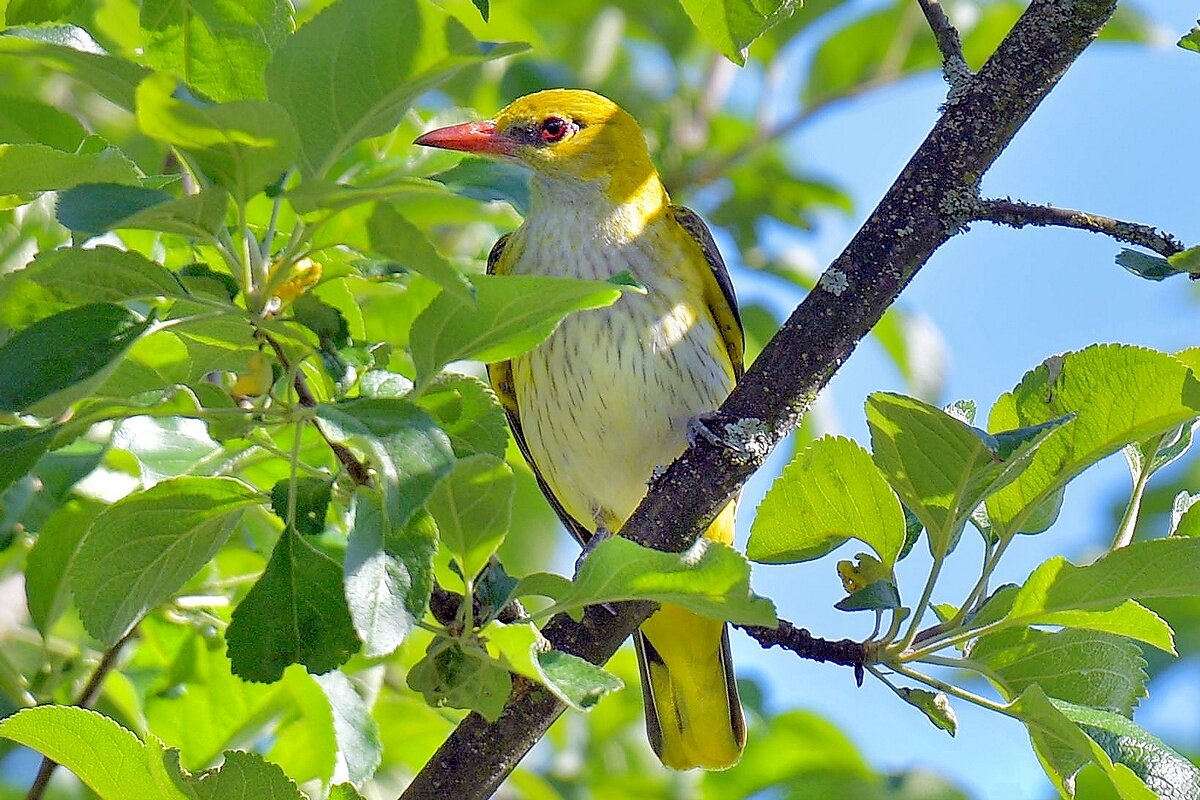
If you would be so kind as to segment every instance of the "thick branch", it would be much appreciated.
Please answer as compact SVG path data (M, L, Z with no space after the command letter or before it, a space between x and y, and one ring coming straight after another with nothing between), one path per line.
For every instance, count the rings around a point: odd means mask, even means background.
M1026 203L1005 198L981 200L975 219L1019 228L1029 226L1053 226L1073 228L1103 234L1121 241L1147 248L1166 258L1185 249L1182 244L1171 235L1148 225L1126 222L1103 216L1080 211Z
M1035 0L976 77L948 102L943 115L862 228L757 359L709 427L741 447L737 452L701 437L658 480L621 532L630 539L659 549L681 551L688 547L790 430L820 390L932 254L970 218L978 181L1065 71L1093 39L1113 11L1116 0ZM565 707L539 687L523 685L515 689L499 721L488 723L476 714L469 714L402 795L407 800L488 798ZM560 615L543 632L555 647L602 664L653 611L651 603L621 603L610 610L591 608L580 625Z

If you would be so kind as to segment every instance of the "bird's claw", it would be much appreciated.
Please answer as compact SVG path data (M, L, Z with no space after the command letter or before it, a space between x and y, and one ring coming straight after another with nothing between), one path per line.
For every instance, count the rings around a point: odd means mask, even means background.
M598 526L593 534L588 540L584 546L580 554L576 559L573 578L578 577L580 571L588 556L604 541L612 537L613 534L604 526Z
M719 412L713 411L699 414L690 418L686 426L686 435L689 445L695 445L698 440L702 439L712 445L740 452L741 448L735 443L715 432L712 425L720 421Z

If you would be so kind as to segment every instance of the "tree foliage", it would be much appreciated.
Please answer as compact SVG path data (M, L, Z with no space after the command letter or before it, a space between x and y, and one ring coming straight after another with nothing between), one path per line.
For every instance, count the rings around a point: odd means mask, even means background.
M643 123L667 183L729 234L739 264L806 292L819 284L758 240L765 225L806 229L818 212L851 210L846 192L787 153L784 137L824 108L941 63L946 51L908 0L864 8L831 0L743 0L545 4L527 0L336 0L332 2L104 0L7 1L0 40L0 502L0 578L20 580L28 611L0 636L0 755L23 744L60 763L101 798L349 798L397 794L469 710L495 721L513 696L542 690L583 715L550 730L547 746L571 766L516 769L509 782L518 796L669 796L685 779L658 770L640 736L636 670L627 652L603 666L550 647L538 627L555 615L622 601L670 602L737 625L769 627L804 610L778 608L751 588L750 562L784 564L824 557L852 538L872 550L836 564L847 594L837 608L875 615L860 667L953 736L956 704L973 703L1023 723L1052 783L1069 795L1080 773L1121 797L1200 797L1200 770L1129 719L1162 655L1195 649L1200 587L1200 521L1189 493L1174 497L1167 536L1133 538L1142 502L1155 503L1150 477L1187 453L1200 412L1200 355L1103 344L1048 359L995 401L977 426L975 404L932 405L941 376L917 350L922 338L905 312L892 307L873 331L915 396L877 392L866 399L869 444L800 431L796 453L756 512L746 557L721 544L666 554L617 537L593 549L572 580L548 570L557 523L507 435L503 411L477 366L537 347L565 316L607 306L642 287L622 273L603 281L482 275L487 249L527 208L528 179L512 167L409 146L432 123L493 111L507 99L549 85L589 85L615 98ZM830 722L799 710L772 714L754 684L745 687L753 731L741 766L690 782L698 796L729 799L777 787L789 797L953 798L964 795L944 780L917 773L881 775ZM1130 465L1134 490L1105 555L1085 565L1051 557L1019 585L991 585L1002 556L1053 525L1071 479L1120 449ZM978 68L1012 26L1024 4L992 0L960 29L964 63ZM937 581L963 535L981 537L986 556L971 592L945 603ZM1198 272L1196 249L1123 253L1117 263L1150 280ZM794 114L778 113L778 76L795 41L814 47ZM758 114L728 101L732 70L752 55L766 66ZM744 308L752 357L780 324L766 306ZM894 568L918 546L933 558L924 586L901 585ZM1136 43L1147 35L1136 13L1119 12L1104 36ZM46 796L83 797L79 786L59 785Z

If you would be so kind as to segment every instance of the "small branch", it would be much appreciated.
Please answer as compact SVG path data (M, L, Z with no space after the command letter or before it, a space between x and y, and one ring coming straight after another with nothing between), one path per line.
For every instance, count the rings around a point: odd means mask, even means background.
M357 484L366 486L371 483L370 470L347 447L330 439L321 428L319 424L313 423L317 430ZM315 408L318 404L298 366L294 371L293 385L301 405L307 408ZM260 329L260 333L265 341L271 346L284 372L293 372L288 358L281 345L270 334Z
M431 593L430 604L430 612L437 621L447 628L452 629L459 624L459 612L464 597L459 593L448 590L435 582ZM495 614L495 619L507 625L526 618L525 610L519 602L512 600ZM481 620L486 616L481 601L476 596L473 600L473 618Z
M966 62L959 33L947 16L938 0L917 0L934 36L943 60L943 73L952 90L959 88L964 81L973 74Z
M1148 225L1126 222L1103 216L1080 211L1027 203L1005 199L982 199L974 219L1019 228L1029 226L1043 227L1050 226L1071 228L1099 233L1124 242L1146 248L1164 257L1172 256L1185 248L1175 237Z
M812 636L806 629L798 628L789 621L780 618L778 628L736 625L766 649L776 646L789 651L804 659L837 664L853 668L857 685L862 686L865 666L872 659L865 644L846 639L832 641Z
M120 653L128 641L134 636L137 629L135 626L105 652L92 675L73 705L82 708L90 708L98 697L103 681L112 669ZM49 781L59 763L45 756L41 762L38 772L26 796L26 800L40 800L48 787Z

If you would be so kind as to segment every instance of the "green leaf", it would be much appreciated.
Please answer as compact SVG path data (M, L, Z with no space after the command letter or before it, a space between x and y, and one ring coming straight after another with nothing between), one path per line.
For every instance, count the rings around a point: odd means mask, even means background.
M230 798L254 798L258 800L306 800L294 783L278 766L267 762L258 754L235 750L225 752L223 762L220 766L189 777L187 785L196 800L226 800Z
M618 536L614 536L597 545L585 558L569 591L554 604L553 611L561 611L602 603L639 599L681 606L698 614L739 624L775 626L776 619L772 602L754 594L749 587L750 565L743 556L728 546L702 539L685 553L668 553L646 548Z
M331 481L316 477L297 477L294 482L290 479L282 479L273 486L270 494L271 506L276 515L286 523L291 522L299 533L307 535L318 535L324 531L332 490ZM294 494L294 513L289 521L289 500Z
M97 712L73 706L43 705L22 710L0 722L0 735L31 748L68 768L99 796L113 800L127 800L163 796L149 770L144 746L133 733Z
M1012 597L1012 605L1003 619L1004 626L1039 624L1057 624L1112 632L1144 641L1171 652L1170 627L1130 598L1183 597L1200 595L1200 540L1187 537L1168 538L1139 542L1112 552L1088 566L1074 566L1058 555L1040 565ZM1116 627L1096 627L1082 612L1124 612ZM1126 626L1136 623L1147 627L1135 629Z
M503 710L512 688L512 682L508 671L480 651L464 649L456 643L447 646L444 641L435 640L426 654L408 673L407 683L410 688L422 694L431 706L459 708L475 710L488 720L494 722Z
M1098 345L1053 359L1027 374L1013 392L1001 396L990 413L989 430L1039 425L1072 413L1077 417L1038 449L1029 466L1017 479L987 499L987 510L994 528L1005 534L1043 531L1056 517L1056 498L1063 486L1087 467L1125 445L1168 432L1200 415L1200 383L1184 363L1166 354L1132 346Z
M528 622L505 624L493 620L478 633L490 655L498 660L509 670L539 683L570 707L584 712L592 707L604 696L624 687L623 682L611 673L580 658L558 651L550 650L534 625Z
M448 436L456 456L460 458L475 454L488 453L504 458L509 439L508 428L503 410L493 390L484 382L472 376L444 372L431 382L415 402L431 414Z
M35 543L27 556L25 574L25 589L30 618L44 638L66 608L70 599L68 575L72 560L85 533L103 506L93 501L73 499L53 511L42 525Z
M1196 52L1200 52L1200 23L1182 36L1178 43L1179 47Z
M137 90L137 116L140 129L148 136L178 147L193 158L200 169L239 201L245 201L276 181L294 163L297 153L297 138L295 130L282 108L270 102L250 100L221 104L204 104L186 96L171 76L155 75L144 80Z
M0 195L21 194L67 189L83 183L106 182L121 184L136 184L140 177L136 166L115 148L107 147L97 152L80 152L68 153L43 144L0 144Z
M1035 683L1051 697L1096 708L1104 708L1129 716L1141 698L1146 696L1146 664L1140 647L1126 637L1086 630L1068 629L1052 632L1029 628L1016 628L981 637L972 644L968 652L969 658L990 667L992 677L997 678L1006 697L1013 698Z
M226 634L229 655L234 673L249 681L270 682L278 680L287 666L293 663L303 664L311 673L326 673L342 664L360 647L343 592L341 565L298 533L288 528L281 536L262 575L233 613Z
M0 411L25 412L44 400L99 374L126 351L150 326L150 320L142 320L121 306L107 303L91 303L63 311L38 321L17 333L0 347L0 375L6 376L0 387ZM42 409L54 414L62 408Z
M473 5L476 7L485 22L489 21L490 9L490 5L489 0L472 0Z
M679 0L682 6L693 23L710 43L729 59L740 66L744 65L748 46L766 31L788 17L802 5L798 0Z
M472 278L477 293L474 306L446 292L441 293L415 320L410 333L412 353L420 384L427 382L445 365L457 360L470 359L492 362L512 358L533 348L549 337L562 319L569 313L611 305L621 296L621 290L609 282L556 277L479 275Z
M361 487L356 491L351 507L351 524L345 562L345 592L351 616L368 658L391 654L425 615L433 585L433 559L437 545L437 530L431 516L422 512L411 518L403 530L394 529L384 511L382 500L377 490Z
M524 51L525 45L488 45L476 42L457 20L432 4L410 0L338 0L304 25L276 51L266 69L267 96L284 108L301 134L301 165L305 175L323 175L345 150L362 139L387 133L395 127L411 102L465 67ZM406 31L405 47L396 47L396 31Z
M383 758L378 726L371 715L369 707L346 675L339 671L333 671L315 678L328 699L333 715L334 728L337 742L337 761L333 780L348 780L354 783L360 783L373 775Z
M369 398L318 407L317 413L335 440L349 442L371 453L376 476L381 482L387 515L393 529L403 529L411 517L425 504L437 482L454 464L454 453L446 435L426 412L406 400L390 398Z
M1186 274L1186 270L1176 268L1166 259L1160 256L1147 254L1124 247L1116 257L1116 263L1131 273L1145 279L1153 281L1160 281L1178 274Z
M434 488L426 506L437 522L441 543L457 561L465 577L472 578L483 568L499 546L509 529L515 485L512 470L502 459L490 454L478 454L459 460Z
M55 426L43 428L14 427L0 430L0 494L16 481L31 471L34 466L50 447L59 429Z
M80 4L81 0L8 0L7 7L4 13L4 20L7 25L11 26L53 22L63 19Z
M1200 501L1200 494L1192 494L1186 491L1182 491L1173 500L1170 525L1168 535L1175 536L1200 537L1200 508L1195 508Z
M1089 763L1097 764L1123 800L1158 800L1127 766L1113 761L1104 749L1086 734L1054 704L1048 699L1043 691L1035 684L1027 689L1007 707L1027 726L1030 737L1048 775L1065 797L1074 796L1074 778L1082 767Z
M5 116L0 118L0 141L15 144L43 144L68 153L75 152L87 136L87 132L74 116L49 105L33 100L12 96L4 96L0 99L5 109Z
M530 197L530 171L520 165L491 159L467 157L450 169L430 176L430 180L440 182L456 194L484 202L500 201L507 202L522 215L528 212Z
M229 478L180 477L159 483L147 490L130 494L110 506L93 521L71 562L70 583L86 629L96 638L110 645L121 638L141 616L171 596L217 552L237 522L243 508L261 501L259 495L242 482Z
M286 40L292 29L291 8L285 0L143 0L140 9L141 27L150 33L143 57L155 69L172 73L217 101L223 101L265 97L266 91L263 74L272 51Z
M135 105L134 96L137 85L151 73L145 68L121 58L80 49L82 43L91 41L91 37L81 29L69 26L61 29L27 29L15 32L11 31L0 37L0 55L9 55L25 60L40 60L56 72L71 75L123 109L133 111ZM55 36L58 31L62 31L62 36ZM100 179L93 175L90 180Z
M110 183L85 183L60 194L56 212L59 222L72 230L93 234L119 229L143 229L211 239L223 223L229 195L221 188L212 188L177 199L161 190Z
M1069 417L1062 417L1033 426L990 435L937 408L911 398L888 393L874 393L867 400L867 418L871 433L875 462L908 508L918 517L928 533L931 553L940 558L952 551L971 513L984 499L1012 481L1029 465L1035 453Z
M1051 700L1052 704L1102 748L1109 758L1131 770L1159 800L1189 800L1200 795L1200 768L1160 740L1125 717L1105 710L1091 708L1057 700Z
M840 611L848 611L895 609L901 607L901 600L896 585L889 580L877 580L854 592L834 605Z
M292 307L296 321L316 334L323 350L336 350L349 346L351 342L348 322L342 312L310 294L305 293L296 298Z
M958 729L957 717L946 694L942 692L933 692L926 690L901 687L898 690L900 696L907 702L922 711L935 726L949 733L953 738L956 734Z
M346 783L342 783L332 787L327 800L366 800L363 796L359 794L352 784Z
M835 549L849 538L856 538L872 548L890 571L904 542L905 520L899 501L865 450L849 439L828 436L817 440L799 452L773 484L757 510L747 546L747 558L762 563L788 563L816 559Z
M371 244L375 252L404 268L418 272L443 287L448 293L469 304L473 304L475 291L470 281L442 255L424 233L388 204L379 203L367 223Z

